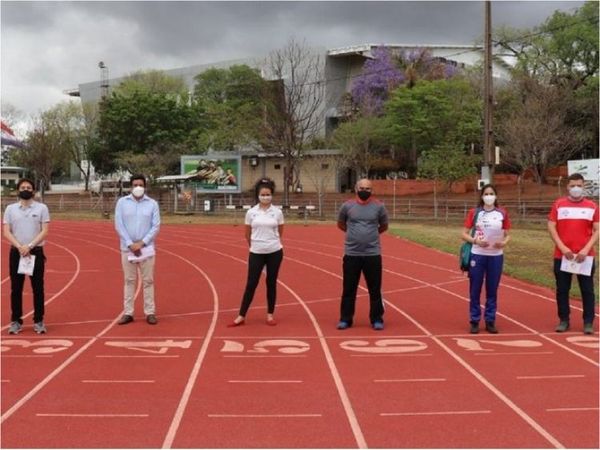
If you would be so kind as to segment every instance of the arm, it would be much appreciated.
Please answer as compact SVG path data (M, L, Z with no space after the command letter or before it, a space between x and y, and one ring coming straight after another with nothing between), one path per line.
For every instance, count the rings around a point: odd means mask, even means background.
M278 231L280 239L281 239L283 235L284 226L285 225L282 224L278 225Z
M160 214L158 204L154 202L153 207L153 212L152 216L151 227L148 233L144 237L141 241L136 242L136 244L140 244L140 248L142 246L146 246L154 240L160 228Z
M548 225L547 223L549 233L552 239L558 248L568 260L573 260L574 256L573 252L563 243L558 234L556 226L556 222L548 221Z
M115 211L115 228L117 232L121 239L125 241L126 246L129 247L133 244L133 242L128 233L123 220L123 214L122 210L123 206L123 200L118 200Z
M593 225L593 232L591 237L587 244L583 248L575 257L577 262L583 262L589 253L590 250L595 246L598 241L599 235L599 223L595 222Z
M346 222L342 222L338 221L337 224L338 229L339 229L344 232L346 232L347 228Z
M29 248L32 248L36 246L45 239L48 233L49 228L49 224L48 222L44 222L43 224L42 222L42 227L40 232L28 245Z
M6 223L3 226L3 233L5 237L14 247L18 249L20 254L23 256L27 256L30 252L30 248L26 245L21 244L13 235L10 229L10 224Z
M245 225L245 238L247 242L249 247L251 246L251 235L252 229L251 225Z
M383 223L385 224L380 224L378 230L379 234L380 234L388 230L389 226L388 223Z

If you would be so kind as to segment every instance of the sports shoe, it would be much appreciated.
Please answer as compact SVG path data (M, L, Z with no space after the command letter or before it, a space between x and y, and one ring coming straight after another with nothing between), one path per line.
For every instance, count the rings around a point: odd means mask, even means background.
M151 325L153 325L157 324L157 319L155 315L153 314L149 314L146 318L147 323Z
M43 322L42 321L34 323L33 330L38 334L44 334L48 331L47 330Z
M350 326L350 324L348 322L344 321L340 321L337 325L337 329L339 330L343 330L349 328Z
M22 325L17 321L12 321L8 331L9 334L18 334L22 329Z
M590 335L594 334L594 332L593 323L585 323L584 326L583 330L584 334Z
M377 321L372 324L372 328L377 331L383 330L384 329L384 325L383 322L379 321Z
M478 334L479 332L479 322L470 322L470 333L473 334Z
M134 321L133 317L130 315L123 315L119 320L117 323L119 325L124 325Z
M485 327L486 331L492 334L497 334L498 332L498 330L495 325L495 322L491 321L487 322L486 321Z
M560 321L560 322L555 329L556 332L564 332L570 329L570 325L568 321Z

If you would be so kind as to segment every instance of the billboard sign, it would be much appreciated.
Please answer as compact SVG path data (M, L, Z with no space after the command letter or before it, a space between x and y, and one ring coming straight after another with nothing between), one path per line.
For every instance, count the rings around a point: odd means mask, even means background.
M599 193L600 171L600 159L588 159L584 160L572 160L568 161L568 175L571 175L575 173L580 173L583 177L585 181L584 186L586 195L590 197L598 197Z
M181 157L181 174L189 176L186 181L186 185L193 187L200 193L241 193L241 156L233 154L208 154L206 155L186 155Z

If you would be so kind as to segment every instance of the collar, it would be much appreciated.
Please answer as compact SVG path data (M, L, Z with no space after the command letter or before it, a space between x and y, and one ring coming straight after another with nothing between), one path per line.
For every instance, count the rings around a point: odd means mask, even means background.
M372 201L373 199L373 195L372 195L365 201L361 200L356 194L355 198L356 202L361 205L366 205Z
M575 203L579 203L585 200L585 195L582 195L579 199L575 199L569 195L567 195L567 199L571 202Z
M147 195L145 194L138 200L133 194L129 194L126 198L128 198L136 202L140 202L148 199Z
M23 203L20 199L18 202L20 210L21 209L28 209L33 207L34 202L33 200L28 204L23 204Z

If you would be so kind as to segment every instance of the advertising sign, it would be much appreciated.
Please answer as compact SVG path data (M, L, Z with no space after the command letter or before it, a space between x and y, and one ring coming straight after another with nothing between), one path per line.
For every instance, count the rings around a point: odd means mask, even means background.
M186 155L181 157L181 175L192 176L186 180L186 185L195 187L197 193L237 193L241 192L241 156L230 154L211 154L207 155Z

